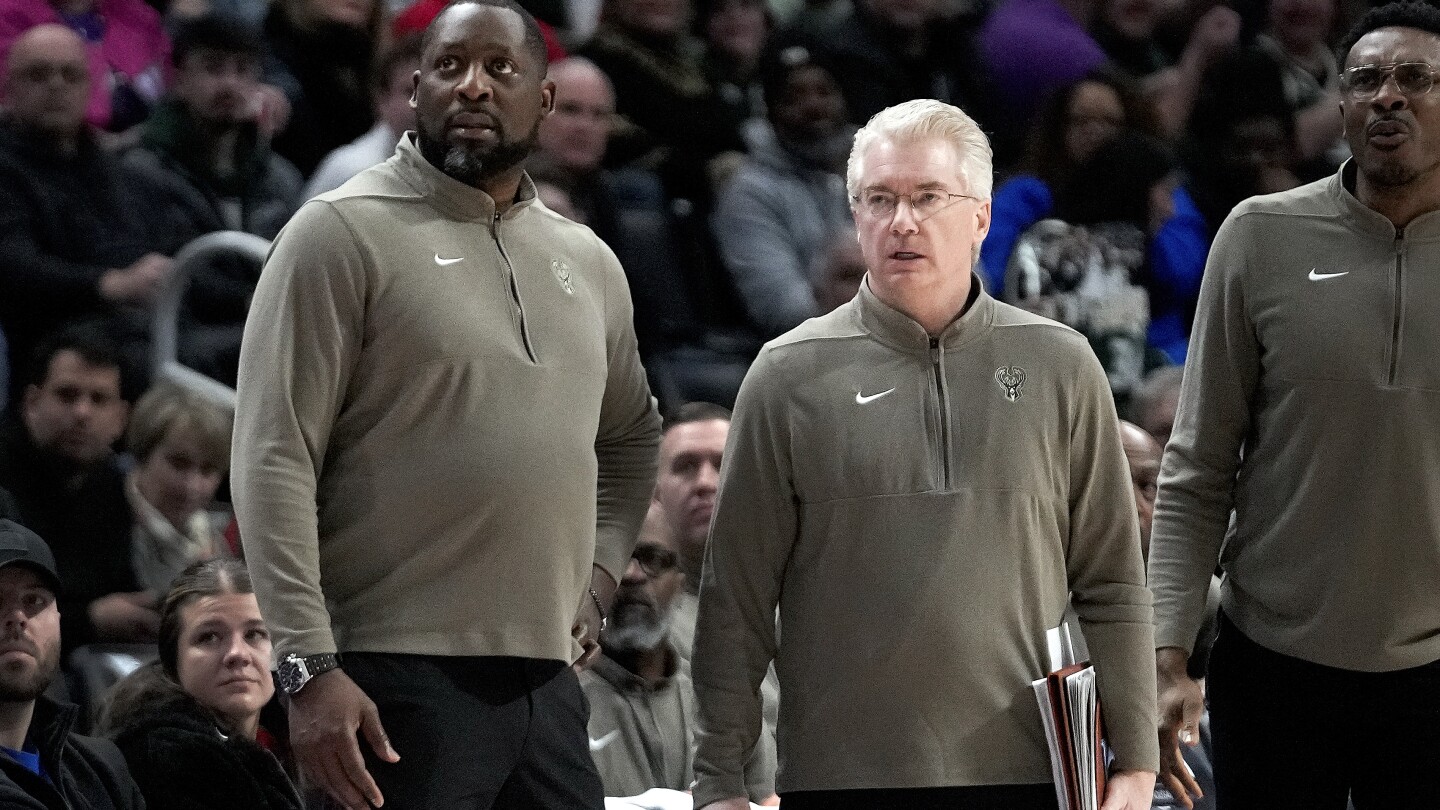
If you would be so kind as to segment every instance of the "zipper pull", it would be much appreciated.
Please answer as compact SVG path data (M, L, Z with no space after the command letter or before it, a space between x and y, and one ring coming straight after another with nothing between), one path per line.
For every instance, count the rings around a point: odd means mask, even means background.
M940 343L938 337L931 337L929 342L930 348L930 354L932 362L938 364L941 358L940 351Z

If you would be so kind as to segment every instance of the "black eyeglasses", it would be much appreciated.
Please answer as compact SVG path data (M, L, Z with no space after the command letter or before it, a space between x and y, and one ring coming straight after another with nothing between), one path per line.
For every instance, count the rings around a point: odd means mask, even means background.
M650 577L655 577L674 569L678 566L678 556L676 552L657 545L643 544L636 547L632 553L632 557L646 575Z
M1379 93L1387 79L1393 76L1400 92L1406 96L1423 95L1431 91L1435 84L1436 68L1425 62L1404 62L1387 65L1361 65L1346 70L1341 73L1341 85L1353 100L1362 101L1369 100Z

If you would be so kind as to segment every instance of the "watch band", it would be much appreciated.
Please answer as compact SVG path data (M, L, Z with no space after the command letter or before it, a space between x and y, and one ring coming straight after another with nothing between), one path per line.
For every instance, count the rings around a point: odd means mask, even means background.
M290 695L297 693L313 678L323 673L339 667L338 655L333 653L316 654L302 657L292 653L280 662L277 668L278 679L281 689Z

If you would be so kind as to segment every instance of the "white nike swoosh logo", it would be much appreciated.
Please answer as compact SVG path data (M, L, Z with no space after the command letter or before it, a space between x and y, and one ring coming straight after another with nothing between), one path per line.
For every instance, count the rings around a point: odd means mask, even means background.
M863 395L861 392L857 391L855 400L857 404L865 404L885 396L897 389L892 388L882 392L867 396Z
M441 258L437 252L434 258L435 263L440 266L448 266L463 261L465 257L451 258Z
M1317 281L1345 275L1351 271L1346 271L1334 273L1319 273L1316 269L1312 268L1308 277L1310 281Z
M598 751L608 746L619 734L619 730L616 729L598 739L593 738L589 738L589 750L592 752Z

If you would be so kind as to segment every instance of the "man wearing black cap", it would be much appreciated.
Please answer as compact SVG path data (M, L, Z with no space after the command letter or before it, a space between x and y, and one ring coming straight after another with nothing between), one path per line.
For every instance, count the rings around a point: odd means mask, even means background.
M58 671L60 652L60 615L55 600L61 588L52 552L37 534L12 521L0 519L0 806L9 810L44 810L144 808L144 803L118 750L109 741L77 735L71 731L78 710L74 706L58 704L43 695Z

